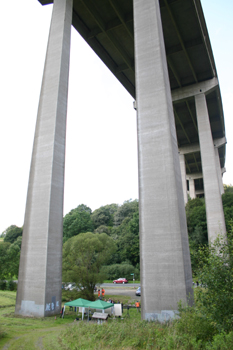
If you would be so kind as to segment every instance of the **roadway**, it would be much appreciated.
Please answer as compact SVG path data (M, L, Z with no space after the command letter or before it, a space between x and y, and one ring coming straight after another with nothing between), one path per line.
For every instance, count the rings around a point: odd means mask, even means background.
M139 283L131 284L117 284L109 283L105 283L100 285L100 288L104 288L107 295L126 296L130 297L133 300L141 300L141 297L135 295L135 293L137 289L140 285Z

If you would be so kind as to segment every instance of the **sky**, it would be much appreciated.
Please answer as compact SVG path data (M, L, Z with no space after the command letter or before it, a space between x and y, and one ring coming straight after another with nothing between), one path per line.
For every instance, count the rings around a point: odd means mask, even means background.
M136 113L133 107L133 99L76 31L72 27L67 127L64 209L64 215L82 203L94 210L103 205L114 203L121 204L126 200L138 198L137 142L136 127ZM2 2L0 16L1 56L0 75L1 79L0 156L1 165L0 178L0 233L11 225L23 226L32 149L45 56L52 9L52 5L43 6L36 0L12 0ZM232 116L233 90L232 86L233 76L233 47L232 43L233 27L233 0L201 0L214 54L222 96L227 140L226 157L226 172L223 177L224 184L233 184L233 164L231 157L233 151Z

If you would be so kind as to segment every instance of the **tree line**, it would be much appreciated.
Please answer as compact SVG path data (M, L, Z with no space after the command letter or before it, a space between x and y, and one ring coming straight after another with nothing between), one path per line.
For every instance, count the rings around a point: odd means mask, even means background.
M112 280L119 277L125 277L132 280L132 274L134 274L135 279L139 279L140 273L139 242L139 203L137 199L125 201L121 206L115 203L103 206L93 211L87 206L83 204L79 205L64 216L63 223L63 273L64 279L74 282L74 274L70 272L76 267L76 273L82 265L81 260L83 261L84 270L83 275L87 275L87 271L84 266L89 266L89 270L92 269L94 274L99 276L93 283L104 278ZM200 247L206 246L208 242L207 228L205 208L205 202L202 197L187 201L186 212L192 267L193 273L195 278L198 263L196 253ZM0 280L4 279L17 278L21 243L22 240L23 228L12 225L5 230L1 236L5 239L0 244ZM231 225L230 223L233 218L233 186L225 186L225 192L222 197L224 211L227 231L230 232ZM89 256L89 265L87 262L87 256ZM79 272L79 281L81 276ZM84 280L79 282L83 284Z

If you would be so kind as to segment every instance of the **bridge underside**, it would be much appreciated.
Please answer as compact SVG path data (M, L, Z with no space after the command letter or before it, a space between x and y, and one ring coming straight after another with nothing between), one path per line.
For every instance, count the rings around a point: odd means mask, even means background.
M134 28L133 17L133 0L73 0L73 18L72 23L75 28L131 95L136 99L135 86ZM167 62L171 91L213 79L217 76L215 64L208 33L200 1L188 0L159 0ZM173 102L178 147L195 144L199 142L194 96ZM215 89L206 96L213 140L225 137L225 130L223 112L219 84ZM186 154L185 159L187 175L194 173L202 173L200 150ZM221 166L224 169L225 159L225 144L218 147ZM203 190L203 178L195 179L195 187L197 191ZM54 1L48 0L39 0L42 5L49 4Z

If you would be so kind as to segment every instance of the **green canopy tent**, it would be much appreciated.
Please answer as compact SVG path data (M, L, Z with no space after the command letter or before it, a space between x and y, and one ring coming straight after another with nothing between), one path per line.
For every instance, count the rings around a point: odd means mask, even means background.
M105 309L113 307L115 305L112 303L106 302L101 300L91 301L86 300L81 298L65 303L64 306L64 313L65 311L65 307L67 306L78 307L82 307L82 321L84 317L85 308L88 308L88 315L89 313L89 308L94 309L102 309L103 314ZM88 316L88 320L89 322L89 318Z
M106 302L99 299L93 302L89 302L88 304L88 307L92 309L102 309L102 313L104 313L104 310L115 306L114 305L113 303Z
M106 309L114 306L114 304L112 303L107 302L97 299L99 300L93 301L95 302L90 302L88 303L88 307L92 308L93 309L102 309L104 313L104 309Z
M91 302L85 299L79 298L78 299L68 302L64 304L64 313L65 311L65 307L67 306L78 307L82 307L82 319L83 321L85 309L90 302L91 304Z

